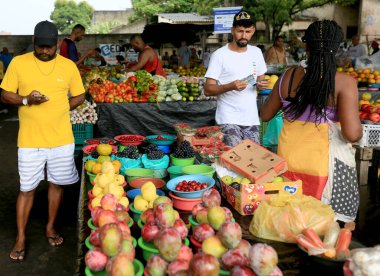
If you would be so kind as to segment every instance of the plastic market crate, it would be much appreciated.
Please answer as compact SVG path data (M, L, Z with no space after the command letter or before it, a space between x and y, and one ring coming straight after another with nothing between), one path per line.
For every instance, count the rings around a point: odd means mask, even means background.
M85 140L93 137L93 124L73 124L72 127L73 132L75 140L75 144L78 145L83 145Z
M380 125L370 124L362 124L363 130L363 136L361 139L357 144L360 147L380 147Z

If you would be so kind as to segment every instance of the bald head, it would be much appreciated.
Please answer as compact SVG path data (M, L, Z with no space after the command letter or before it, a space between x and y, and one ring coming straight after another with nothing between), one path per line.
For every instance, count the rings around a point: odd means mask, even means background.
M130 39L130 43L133 49L135 50L142 51L144 49L145 45L145 43L140 35L136 34L134 35L132 35Z

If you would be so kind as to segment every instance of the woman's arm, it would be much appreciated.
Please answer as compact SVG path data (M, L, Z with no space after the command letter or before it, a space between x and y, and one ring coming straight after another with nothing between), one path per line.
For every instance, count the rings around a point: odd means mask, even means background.
M350 142L357 142L362 136L362 125L361 125L358 113L358 91L357 86L355 80L351 77L341 73L337 73L336 81L336 85L338 93L337 98L337 107L339 119L343 136Z
M277 81L272 91L265 102L262 106L260 110L260 117L262 121L266 122L272 119L278 112L282 107L281 98L280 100L279 91L279 81Z

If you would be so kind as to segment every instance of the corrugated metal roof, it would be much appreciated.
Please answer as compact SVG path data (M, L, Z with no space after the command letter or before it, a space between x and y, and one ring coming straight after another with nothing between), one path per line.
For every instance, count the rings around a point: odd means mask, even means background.
M158 14L158 21L159 23L163 22L167 23L176 24L196 23L203 24L213 24L214 20L213 16L202 16L195 13L162 13Z

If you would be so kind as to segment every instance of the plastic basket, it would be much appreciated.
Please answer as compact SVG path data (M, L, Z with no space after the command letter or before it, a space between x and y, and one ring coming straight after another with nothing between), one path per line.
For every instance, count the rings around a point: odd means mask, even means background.
M72 127L73 132L75 140L75 144L79 145L83 145L85 140L93 137L93 124L73 124Z
M363 135L361 139L357 144L360 147L380 147L380 125L376 124L364 124L362 125L363 129Z

